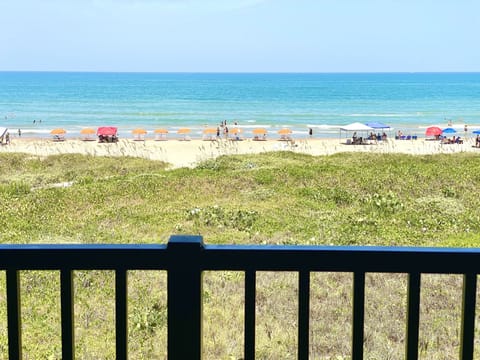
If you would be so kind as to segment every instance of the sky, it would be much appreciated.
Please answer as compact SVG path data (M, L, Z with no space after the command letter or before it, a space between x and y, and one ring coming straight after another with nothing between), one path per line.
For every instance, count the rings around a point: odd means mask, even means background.
M476 0L0 0L0 71L85 71L170 72L480 72L480 1Z

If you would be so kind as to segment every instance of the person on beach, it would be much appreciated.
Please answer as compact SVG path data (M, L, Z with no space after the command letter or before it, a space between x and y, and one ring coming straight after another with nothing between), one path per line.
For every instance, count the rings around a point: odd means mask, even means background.
M21 129L18 129L18 136L21 137L22 131L21 133Z
M228 139L228 136L229 130L227 126L225 126L224 131L225 140L226 139Z
M311 128L309 128L309 136L312 137L313 135L313 129Z
M221 128L217 127L216 134L217 139L220 138L220 129Z
M9 132L7 132L5 138L6 144L9 145L10 143L10 136Z

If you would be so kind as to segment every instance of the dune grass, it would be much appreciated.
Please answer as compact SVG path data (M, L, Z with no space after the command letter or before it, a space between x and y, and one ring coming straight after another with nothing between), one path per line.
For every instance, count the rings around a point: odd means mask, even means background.
M64 155L41 158L18 154L0 154L0 238L2 243L166 243L171 234L201 234L207 244L290 244L477 247L480 243L480 199L477 191L480 181L480 158L473 154L414 156L390 154L341 154L317 157L286 152L276 152L257 155L226 156L204 162L194 169L165 170L167 164L134 158L105 158L76 155ZM351 328L351 274L312 274L311 357L317 359L349 359ZM257 358L262 359L296 359L296 274L259 273L257 303ZM84 359L114 359L113 318L114 279L111 272L80 272L75 272L77 357ZM402 274L368 274L365 343L366 359L396 359L403 358L406 280ZM242 314L243 274L234 272L205 273L205 359L240 359L242 355ZM130 354L135 359L162 359L166 353L166 314L165 273L130 272L129 311ZM22 279L25 353L31 358L60 358L59 279L58 272L23 272ZM425 359L457 358L461 283L457 276L432 276L424 277L422 300L421 356ZM5 308L0 306L0 358L6 358L6 333ZM5 301L4 274L0 274L0 304Z

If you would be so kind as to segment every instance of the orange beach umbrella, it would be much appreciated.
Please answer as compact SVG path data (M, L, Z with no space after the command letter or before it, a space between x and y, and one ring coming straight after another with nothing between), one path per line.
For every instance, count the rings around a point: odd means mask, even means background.
M167 134L168 132L168 130L167 129L159 128L160 129L155 129L154 132L156 134Z
M206 128L203 130L203 134L215 134L217 133L217 129L215 128Z
M238 134L242 132L242 129L238 128L234 128L230 130L230 133L233 134Z
M96 133L95 129L91 128L83 128L80 132L80 134L85 135L91 135Z
M190 133L191 130L188 128L182 128L178 129L177 133L180 134L186 134Z
M57 128L52 130L51 129L50 134L55 135L62 135L66 133L66 130L61 128Z
M283 128L279 130L278 133L278 134L283 135L287 135L292 134L292 130L288 128Z
M267 130L263 128L256 128L252 130L253 134L258 135L265 135L267 132Z
M137 135L143 135L147 133L147 131L145 129L141 128L137 128L132 130L132 134Z

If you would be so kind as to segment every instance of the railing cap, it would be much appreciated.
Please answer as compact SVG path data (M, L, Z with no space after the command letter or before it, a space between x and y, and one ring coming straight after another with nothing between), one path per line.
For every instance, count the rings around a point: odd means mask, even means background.
M169 240L167 247L167 249L180 248L195 248L202 249L204 248L203 237L198 235L172 235Z

